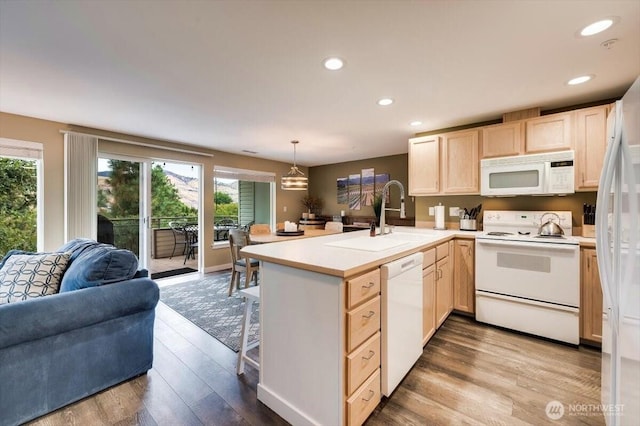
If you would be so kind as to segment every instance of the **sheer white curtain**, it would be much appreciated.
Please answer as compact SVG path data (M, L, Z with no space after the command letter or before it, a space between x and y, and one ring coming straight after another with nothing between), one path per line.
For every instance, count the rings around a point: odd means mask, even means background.
M68 132L64 134L65 176L65 221L65 242L78 237L96 239L97 235L97 163L98 137Z

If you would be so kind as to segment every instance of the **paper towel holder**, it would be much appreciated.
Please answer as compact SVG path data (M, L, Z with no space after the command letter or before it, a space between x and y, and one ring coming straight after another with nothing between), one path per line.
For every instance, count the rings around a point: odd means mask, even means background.
M437 230L446 230L446 227L444 219L445 207L441 205L443 203L439 203L437 207L436 205L434 209L435 217L435 224L434 229Z

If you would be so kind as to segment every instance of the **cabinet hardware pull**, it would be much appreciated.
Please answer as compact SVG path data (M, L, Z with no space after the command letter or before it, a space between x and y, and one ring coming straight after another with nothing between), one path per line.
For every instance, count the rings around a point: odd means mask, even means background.
M369 282L368 285L362 285L362 288L369 289L367 288L372 288L375 284L374 282Z
M584 176L584 172L582 172L582 184L584 184L585 180Z
M590 259L591 258L587 257L587 269L590 269Z
M375 395L375 391L370 389L369 391L370 393L368 398L364 398L363 396L362 400L364 400L366 402L370 401L373 397Z
M363 317L368 319L372 318L375 314L375 312L373 311L369 311L368 315L364 315L364 314L362 315Z
M370 360L375 354L375 352L371 350L370 349L369 354L368 358L367 356L362 356L362 358L366 360Z

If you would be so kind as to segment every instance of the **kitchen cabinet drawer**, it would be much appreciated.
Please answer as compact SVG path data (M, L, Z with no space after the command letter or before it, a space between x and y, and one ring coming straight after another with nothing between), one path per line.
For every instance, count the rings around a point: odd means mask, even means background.
M380 292L380 269L376 269L372 271L348 280L347 283L347 309L350 309L375 296Z
M436 248L436 261L440 260L449 255L449 242L438 245Z
M380 296L376 296L375 298L365 303L359 307L347 312L347 353L352 351L380 329Z
M347 367L347 385L346 394L350 395L376 370L380 367L380 343L381 333L378 332L353 352L347 356L346 369Z
M434 248L435 249L430 249L423 252L423 263L422 267L425 268L435 263L436 259L436 249Z
M356 392L346 401L347 423L350 426L362 425L364 422L377 406L381 399L380 368L374 372Z

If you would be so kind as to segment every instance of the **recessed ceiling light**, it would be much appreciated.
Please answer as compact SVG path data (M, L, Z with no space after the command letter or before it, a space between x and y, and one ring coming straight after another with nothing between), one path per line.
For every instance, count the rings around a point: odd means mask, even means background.
M386 106L390 105L394 102L393 99L389 98L383 98L377 101L378 105L382 106Z
M580 32L580 35L584 37L591 36L599 33L609 28L617 21L613 18L605 18L607 19L600 20L584 27Z
M332 71L339 70L344 67L344 62L342 59L335 57L332 57L325 59L323 63L325 68Z
M568 85L576 85L584 83L591 80L591 79L595 77L596 76L590 75L583 75L585 76L580 76L572 79L567 82Z
M421 121L413 121L409 124L412 126L419 126L423 124Z

